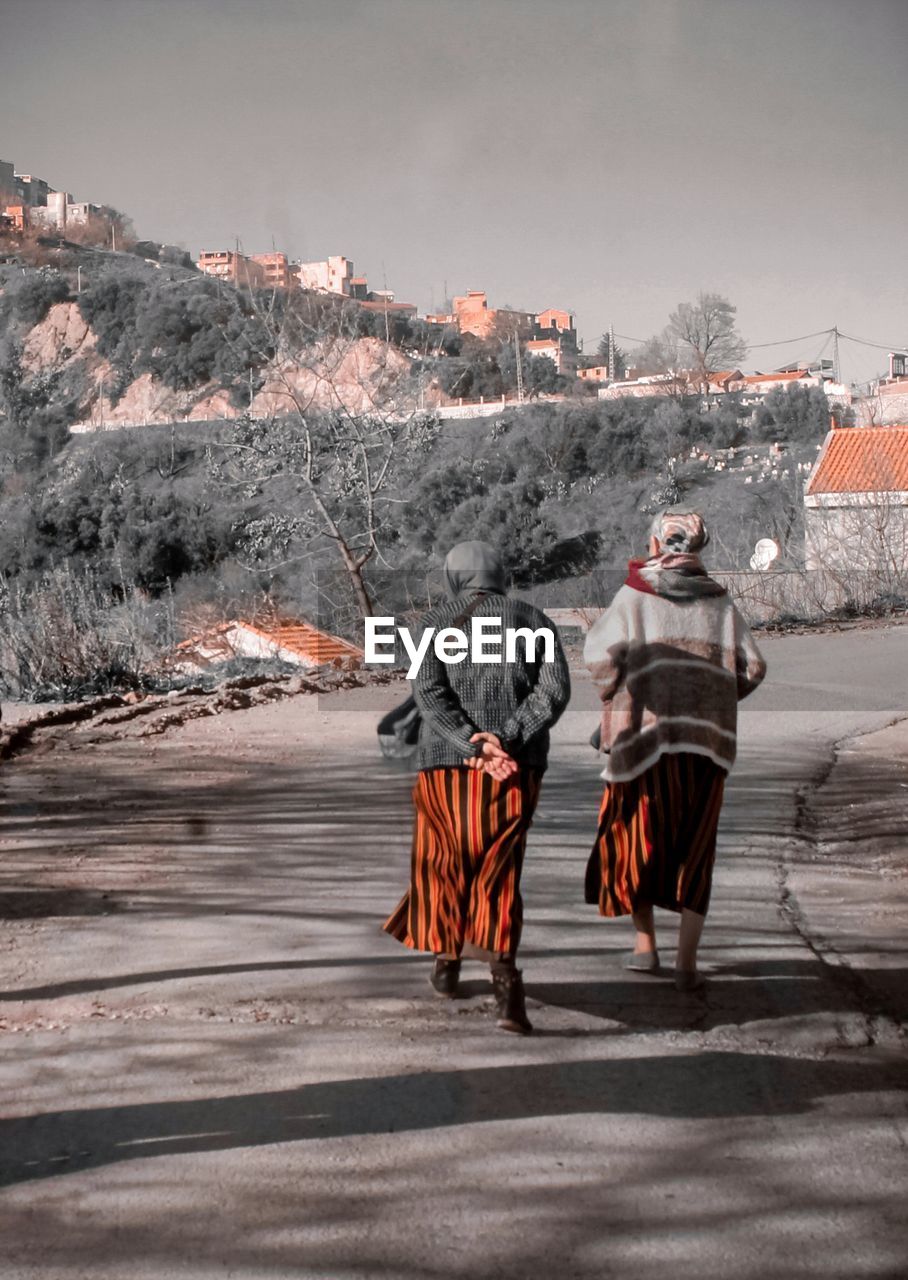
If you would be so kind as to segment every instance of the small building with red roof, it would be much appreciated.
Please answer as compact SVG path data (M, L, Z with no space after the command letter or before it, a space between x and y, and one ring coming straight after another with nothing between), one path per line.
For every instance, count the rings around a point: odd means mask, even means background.
M891 571L896 576L908 577L908 421L888 426L837 428L828 433L804 490L806 561L807 569Z
M326 632L300 619L276 617L265 620L252 621L241 619L228 621L192 637L178 645L171 662L178 670L191 671L205 669L236 657L246 657L261 660L275 660L306 668L329 666L347 669L359 667L364 659L364 650L337 636Z

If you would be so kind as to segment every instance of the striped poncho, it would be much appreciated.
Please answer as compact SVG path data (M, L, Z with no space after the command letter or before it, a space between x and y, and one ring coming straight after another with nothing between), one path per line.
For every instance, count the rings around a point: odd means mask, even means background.
M696 556L668 554L645 561L631 561L629 575L610 606L588 632L583 656L603 699L601 742L605 763L602 777L611 782L627 781L640 775L667 753L692 753L706 756L723 769L730 769L736 757L737 702L755 689L765 675L765 664L745 621L724 589L708 576Z

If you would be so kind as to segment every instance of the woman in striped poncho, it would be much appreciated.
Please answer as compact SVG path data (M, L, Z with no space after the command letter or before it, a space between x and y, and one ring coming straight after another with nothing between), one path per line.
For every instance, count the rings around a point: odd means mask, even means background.
M597 836L586 870L586 897L605 916L632 915L637 937L628 968L646 972L659 972L653 906L681 913L675 980L681 990L701 985L696 963L698 943L709 904L718 825L726 775L736 756L737 702L755 689L765 675L765 665L747 625L725 590L707 575L698 554L709 540L705 524L696 512L662 512L653 522L649 560L631 560L627 579L587 637L583 656L603 701L601 736L605 785Z

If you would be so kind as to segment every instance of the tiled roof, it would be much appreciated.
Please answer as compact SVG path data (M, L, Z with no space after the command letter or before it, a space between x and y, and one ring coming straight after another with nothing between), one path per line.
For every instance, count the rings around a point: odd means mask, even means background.
M342 664L363 662L364 652L351 643L296 619L278 619L259 625L240 619L221 624L178 645L175 651L178 658L195 661L202 667L214 662L223 661L248 648L243 643L243 636L257 638L253 643L256 651L267 652L279 649L300 659L303 665Z
M367 311L380 313L411 312L415 313L417 309L415 304L404 302L379 300L381 301L361 301L359 304L362 309Z
M839 493L908 492L908 423L893 426L844 428L833 430L828 435L806 487L806 494Z
M317 664L330 663L338 659L363 659L363 651L345 640L298 620L282 619L259 626L241 620L235 624L260 636L264 639Z
M760 373L744 377L743 381L747 384L751 384L774 381L792 381L801 379L809 376L808 370L795 370L797 371L769 373L767 374Z

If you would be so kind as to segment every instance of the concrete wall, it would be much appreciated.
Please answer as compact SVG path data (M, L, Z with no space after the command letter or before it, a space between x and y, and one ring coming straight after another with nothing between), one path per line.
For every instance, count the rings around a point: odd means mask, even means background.
M864 502L812 504L805 506L805 543L807 568L813 570L890 572L899 570L908 580L908 495L859 495L865 498Z
M855 407L856 420L859 426L883 425L893 425L908 422L908 380L899 380L881 383L875 392L856 402Z

